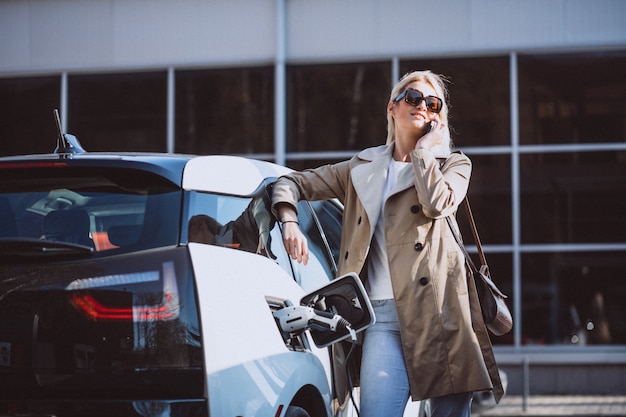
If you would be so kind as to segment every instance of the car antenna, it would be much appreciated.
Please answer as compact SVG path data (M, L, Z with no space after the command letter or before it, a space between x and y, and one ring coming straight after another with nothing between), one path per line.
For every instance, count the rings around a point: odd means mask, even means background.
M58 134L57 141L57 146L53 153L58 154L69 154L84 153L85 151L79 142L77 138L73 135L64 133L62 128L60 119L58 109L54 109L53 113L55 118L56 125Z

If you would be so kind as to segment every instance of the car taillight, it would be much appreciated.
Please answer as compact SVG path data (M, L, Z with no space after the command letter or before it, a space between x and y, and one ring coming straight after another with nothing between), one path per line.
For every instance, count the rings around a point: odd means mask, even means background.
M75 280L67 286L66 290L71 291L70 299L73 306L90 319L98 321L164 321L177 319L180 312L180 304L173 261L163 262L161 271L152 271L96 277ZM134 284L140 285L144 284L157 283L162 278L163 288L159 288L160 298L155 304L144 304L132 302L132 305L115 305L98 297L101 291L105 288L124 286L124 293L128 292L127 286ZM138 300L142 298L133 292L132 300Z

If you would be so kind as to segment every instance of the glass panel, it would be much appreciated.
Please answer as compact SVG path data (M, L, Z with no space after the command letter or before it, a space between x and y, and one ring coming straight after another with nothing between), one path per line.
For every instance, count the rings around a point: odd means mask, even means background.
M520 143L525 144L624 142L626 138L626 84L623 77L626 72L626 51L596 53L557 55L523 56L518 57L520 121Z
M270 201L263 188L252 197L229 196L197 192L190 192L190 204L187 231L187 238L189 242L203 243L245 251L262 255L276 260L276 256L270 247L271 240L270 231L275 228L276 223L273 216L270 212Z
M323 165L337 163L349 158L343 159L311 159L299 160L291 159L287 160L287 166L295 170L299 171L307 169L311 169L316 168Z
M626 283L623 278L626 262L623 253L581 253L527 254L522 256L522 344L626 344L626 307L623 301L626 296Z
M512 240L511 186L511 180L510 155L470 155L473 167L472 176L468 196L478 231L483 244L511 244ZM472 237L466 214L465 206L460 206L457 215L462 234L468 239Z
M178 223L181 195L178 187L159 176L146 172L132 169L91 167L64 167L59 164L52 168L29 168L3 169L5 176L0 179L0 235L2 246L0 254L7 258L33 259L39 251L50 258L67 256L84 257L91 256L92 250L101 255L143 250L163 246L175 245L178 240Z
M521 176L521 230L523 243L575 243L598 242L625 242L624 231L626 227L626 199L623 195L626 191L626 152L597 152L575 153L526 154L520 156Z
M509 75L509 56L499 56L497 57L481 57L446 59L428 59L402 60L400 66L400 74L403 75L410 71L428 69L436 73L445 75L450 81L448 88L450 96L450 123L453 142L461 148L465 146L483 146L510 145L510 98Z
M273 153L274 119L274 71L272 67L254 68L176 71L176 151L181 153L202 154Z
M69 107L67 131L77 136L86 151L112 151L116 152L131 151L166 152L166 121L167 75L164 71L152 73L138 73L98 75L73 75L69 77L68 98Z
M344 150L360 149L386 143L386 106L390 89L390 65L386 63L358 63L350 64L293 66L287 67L287 151L293 152Z
M51 152L55 149L58 135L53 114L53 109L59 109L60 99L60 76L51 76L49 77L8 78L0 78L0 128L3 138L0 142L0 156Z
M307 242L309 251L309 259L307 264L299 263L296 261L292 261L293 267L297 282L307 293L316 289L327 283L335 277L332 261L326 245L313 218L310 206L307 201L300 201L298 204L298 220L301 230L307 238Z
M324 236L331 252L335 267L339 264L340 246L341 242L342 222L343 213L341 207L338 203L329 201L315 201L310 203L316 215L324 233Z

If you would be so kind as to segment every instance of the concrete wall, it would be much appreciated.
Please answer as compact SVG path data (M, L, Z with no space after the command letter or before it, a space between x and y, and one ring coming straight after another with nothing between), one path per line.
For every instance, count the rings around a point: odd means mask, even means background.
M277 34L280 10L284 10L286 59L291 62L332 61L370 59L388 59L394 56L434 56L473 55L515 51L531 51L626 47L626 2L621 0L509 0L443 0L435 3L419 0L51 0L0 0L0 74L40 72L164 67L239 65L274 62L277 55Z

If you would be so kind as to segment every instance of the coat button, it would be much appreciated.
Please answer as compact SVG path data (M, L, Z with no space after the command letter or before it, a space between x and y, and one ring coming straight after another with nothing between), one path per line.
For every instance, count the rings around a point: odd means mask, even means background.
M420 209L421 208L417 205L412 205L410 211L411 209L411 212L415 214L419 213Z
M428 284L429 280L427 277L422 277L422 279L421 277L419 281L420 283L420 284L424 286Z
M416 243L414 247L415 251L416 251L420 252L419 251L423 250L423 244L418 242L419 243Z

